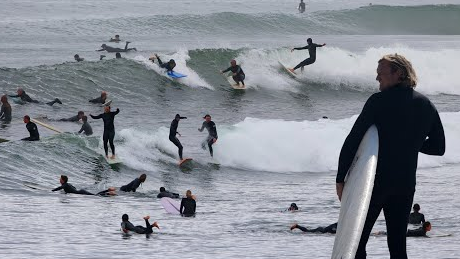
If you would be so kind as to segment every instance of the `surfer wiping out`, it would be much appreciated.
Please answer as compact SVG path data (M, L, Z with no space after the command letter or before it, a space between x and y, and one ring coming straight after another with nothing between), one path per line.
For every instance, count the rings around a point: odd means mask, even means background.
M175 60L174 59L170 59L169 62L165 63L164 64L156 53L155 55L149 58L149 60L151 60L154 64L154 60L157 59L160 67L163 68L165 68L168 72L172 72L173 70L176 66Z
M176 136L176 134L180 136L182 135L177 131L177 130L180 119L187 119L187 117L181 117L178 113L177 115L176 113L175 118L171 123L170 128L169 139L173 144L177 146L179 150L178 151L180 160L182 161L183 159L183 147L180 142Z
M226 69L222 71L220 71L221 74L231 71L232 73L232 77L236 84L239 84L240 81L244 87L245 83L244 85L245 74L244 71L242 69L238 64L237 66L236 60L231 60L230 62L231 66Z
M206 127L208 134L207 138L203 141L202 146L203 149L205 149L207 143L209 150L211 157L213 157L213 150L212 145L216 142L218 138L217 131L215 123L211 120L211 115L207 114L202 118L206 120L202 123L202 127L198 129L201 133Z
M134 226L129 220L129 216L126 214L122 214L122 219L121 228L124 233L129 233L127 232L132 231L139 234L149 234L153 233L153 227L159 228L157 221L152 224L149 223L150 216L145 216L144 218L146 226L147 227L139 226Z
M24 138L21 140L28 141L37 141L40 139L38 129L36 124L30 121L30 117L27 115L25 115L23 119L24 123L26 123L26 127L29 132L30 136L26 138Z
M17 91L17 95L9 95L9 97L18 98L18 97L24 102L37 103L41 103L38 101L33 99L28 95L26 93L22 88L18 88ZM50 106L51 106L56 103L62 104L62 102L57 98L53 99L55 100L45 103Z
M117 108L116 112L111 112L111 107L109 106L105 106L104 109L104 113L101 114L96 116L90 115L93 119L100 119L102 118L104 123L103 142L105 153L106 158L108 158L108 142L110 142L110 145L112 153L111 159L115 159L115 147L113 141L115 136L114 117L121 111Z
M402 55L390 54L382 57L378 62L377 75L376 79L380 84L380 92L374 94L368 99L345 141L340 153L336 182L336 189L339 201L342 197L345 178L364 135L372 124L378 128L379 142L378 160L372 196L355 258L366 258L366 245L373 226L383 208L388 235L388 246L391 258L407 258L406 245L406 233L410 210L413 200L416 182L416 171L419 152L430 155L443 155L445 151L445 137L442 122L435 107L428 98L414 90L417 83L417 77L411 63Z
M87 116L83 116L82 118L83 124L81 128L78 132L79 134L83 132L84 132L85 135L88 136L92 135L93 133L91 125L88 122L88 118Z
M295 224L291 226L290 230L299 229L304 232L317 233L328 233L335 234L337 229L337 223L334 223L326 227L319 227L312 229Z
M424 214L420 213L419 214L420 209L420 205L418 204L414 204L413 207L414 212L409 215L409 223L412 224L421 224L425 223L425 219Z
M89 100L90 103L95 103L104 104L106 102L107 98L107 93L104 91L102 91L101 94L101 96L97 98Z
M124 49L112 47L105 44L103 44L101 45L101 49L96 51L106 51L110 53L111 52L127 52L132 50L137 51L137 49L135 48L128 48L129 41L127 41Z
M185 217L187 217L194 216L196 211L196 198L189 189L186 192L186 197L182 198L180 206L180 214Z
M11 106L8 101L7 95L3 95L0 100L2 104L0 111L0 121L6 122L10 122L12 119L12 110Z
M306 66L312 64L316 61L316 48L318 47L322 47L326 45L326 43L325 43L321 45L314 43L313 43L311 38L308 38L307 41L308 45L303 47L295 48L291 49L291 53L292 52L295 50L299 50L308 49L310 57L306 59L293 68L289 68L289 69L293 74L296 69L301 68L302 68L303 71L304 66Z

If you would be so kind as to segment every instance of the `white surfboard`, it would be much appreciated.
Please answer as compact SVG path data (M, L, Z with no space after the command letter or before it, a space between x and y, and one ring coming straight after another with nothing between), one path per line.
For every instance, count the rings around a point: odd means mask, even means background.
M238 90L245 90L246 88L245 84L244 86L240 81L238 84L234 81L232 76L227 76L226 78L232 88Z
M161 203L167 213L178 215L180 214L180 202L171 198L167 197L163 197L162 199L161 197Z
M292 72L288 69L287 65L286 67L283 63L280 62L282 61L278 61L278 62L283 69L284 70L288 73L291 77L296 78L298 77L298 74L294 72Z
M45 123L39 121L35 119L30 119L30 121L35 123L46 128L56 132L58 133L62 133L64 132L52 126Z
M362 139L352 164L347 175L342 196L340 213L336 235L331 259L354 259L360 241L361 235L367 215L373 189L378 157L379 141L378 132L376 126L371 126Z
M109 158L105 157L105 154L104 157L108 164L111 165L121 164L123 162L116 156L114 159L110 158L110 155Z

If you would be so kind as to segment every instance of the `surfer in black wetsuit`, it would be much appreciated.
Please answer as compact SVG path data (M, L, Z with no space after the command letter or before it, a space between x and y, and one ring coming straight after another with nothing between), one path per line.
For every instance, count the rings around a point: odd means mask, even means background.
M104 104L106 102L107 98L107 93L104 91L102 91L101 94L101 96L97 98L89 100L90 103L95 103Z
M77 122L83 118L84 114L84 112L82 111L78 111L77 115L73 116L69 118L67 118L59 119L59 121L76 122Z
M40 103L39 101L35 100L34 100L28 95L26 93L22 88L18 88L17 91L17 95L9 95L9 97L17 98L18 97L24 102L36 103ZM62 102L57 98L56 97L53 101L45 103L50 106L51 106L56 103L62 104Z
M80 58L78 54L75 54L74 57L75 61L79 62L84 61L84 58Z
M110 142L110 145L112 153L111 159L115 159L115 147L113 141L113 140L115 136L114 117L121 111L117 108L116 112L111 112L111 107L109 106L105 106L104 109L104 113L101 114L96 116L90 115L93 119L103 119L104 123L103 141L106 158L108 158L108 147L107 142Z
M145 216L144 218L146 225L146 227L140 226L134 226L129 220L129 216L126 214L122 214L122 219L121 228L124 233L129 233L127 232L132 231L139 234L149 234L153 233L153 227L155 227L159 229L157 222L155 222L152 224L149 223L150 216Z
M121 54L118 52L117 52L115 56L117 59L120 58L122 58Z
M128 192L136 192L136 190L144 181L145 183L146 178L146 174L141 174L139 178L134 179L133 181L126 185L121 186L120 189L121 191Z
M135 48L128 48L128 44L131 43L127 41L124 49L111 47L112 46L107 46L106 44L102 44L100 50L96 50L99 51L106 51L110 53L115 52L127 52L132 50L137 51L137 49Z
M406 233L406 237L427 237L426 233L430 231L431 231L431 224L429 221L425 221L422 226L416 229L408 229ZM387 235L387 232L385 231L380 231L376 233L374 234L376 235Z
M183 151L183 147L180 142L176 136L176 134L180 136L182 135L177 131L179 120L181 119L187 119L187 117L182 117L178 114L176 114L175 118L171 123L169 136L169 140L177 146L179 150L178 151L180 160L182 161L183 159L183 155L182 157Z
M0 121L6 122L10 122L12 119L12 110L11 106L8 101L7 95L3 95L0 100L2 104L0 111Z
M304 232L317 233L328 233L335 234L337 230L337 222L326 227L318 227L314 229L309 229L305 227L301 226L297 224L292 225L290 229L293 230L297 228Z
M354 124L341 149L336 180L336 189L339 200L341 199L344 185L344 180L351 165L359 145L364 135L371 125L375 125L378 129L379 141L379 152L374 187L356 258L366 258L366 245L373 226L383 208L388 234L388 245L391 258L407 258L406 245L406 233L409 215L415 190L418 153L442 156L445 151L445 138L442 122L435 107L428 98L414 90L417 82L416 74L410 62L402 56L397 54L385 55L380 61L379 59L376 79L380 84L380 92L372 95L367 101L361 113Z
M290 207L286 210L289 211L290 211L294 212L299 210L298 205L297 207L296 203L291 203Z
M212 158L213 156L213 152L212 145L216 142L218 138L217 131L215 123L211 120L211 115L207 114L202 118L206 120L202 123L202 127L198 129L201 132L206 128L208 132L208 136L202 144L202 148L205 149L205 145L207 144L209 148L209 151Z
M304 2L304 0L300 0L300 2L298 8L299 12L301 13L305 12L306 6Z
M121 41L120 38L120 36L119 35L115 35L115 38L112 38L108 41L111 42L117 42L117 43Z
M163 68L165 68L168 72L172 72L173 70L176 66L175 60L174 59L170 59L169 62L165 63L164 64L156 53L155 55L149 58L149 60L151 60L154 64L154 60L157 59L160 67Z
M304 66L306 66L312 64L316 61L316 48L318 47L322 47L326 45L325 43L321 45L314 43L313 43L311 38L308 38L307 41L308 45L304 47L295 48L291 49L291 53L292 52L295 50L299 50L308 49L310 57L306 59L293 68L289 68L289 69L293 74L296 69L301 68L302 68L303 71Z
M236 64L236 60L231 60L231 63L230 61L231 66L221 72L221 74L231 71L233 80L234 80L238 86L240 81L244 87L245 72L244 74L244 72L240 66Z
M185 198L182 198L180 208L180 214L183 216L187 217L194 216L196 211L196 203L195 198L192 194L190 190L187 190Z
M420 213L419 214L420 209L420 205L418 204L414 204L413 206L413 210L414 212L409 215L409 223L412 224L421 224L425 223L425 221L424 214Z
M165 187L160 187L160 192L157 196L157 198L169 197L170 198L179 198L179 194L170 192L165 189Z
M36 124L30 121L30 117L27 115L25 115L23 119L24 123L26 123L26 127L29 132L30 136L26 138L24 138L21 140L28 141L37 141L40 139L38 129Z
M87 195L95 195L83 189L78 190L72 185L68 183L68 177L65 175L61 175L60 180L61 186L58 187L52 190L53 192L56 191L63 189L66 194L69 193Z
M83 132L84 132L85 135L88 136L92 135L93 133L91 125L89 124L87 120L88 120L87 116L83 116L82 118L83 124L81 128L78 132L79 134Z

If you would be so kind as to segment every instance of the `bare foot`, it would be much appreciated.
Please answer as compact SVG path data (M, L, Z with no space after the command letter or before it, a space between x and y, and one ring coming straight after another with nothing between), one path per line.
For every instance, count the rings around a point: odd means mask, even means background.
M152 225L152 227L156 227L156 228L160 229L157 222L154 222Z
M295 224L291 226L290 230L292 230L296 228L297 228L297 224Z
M108 160L109 156L108 155L105 156Z
M294 69L292 68L287 69L292 73L295 73Z
M113 155L109 158L111 159L115 159L116 158L115 155Z
M146 216L142 219L148 219L146 220L150 219L150 216Z

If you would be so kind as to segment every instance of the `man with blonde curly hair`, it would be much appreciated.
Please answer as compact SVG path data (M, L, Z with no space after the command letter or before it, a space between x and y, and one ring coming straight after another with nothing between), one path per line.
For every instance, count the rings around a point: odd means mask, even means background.
M445 151L445 137L442 123L435 107L428 98L414 90L417 84L417 77L411 63L403 55L391 54L383 57L379 60L376 79L379 83L380 92L374 94L369 98L344 143L340 155L336 183L337 196L341 199L345 177L349 169L362 138L371 125L376 125L379 135L379 154L373 192L366 220L357 252L355 258L366 258L366 245L372 228L382 209L385 217L388 236L387 241L391 258L407 258L406 247L406 233L409 215L415 190L418 153L442 156Z

